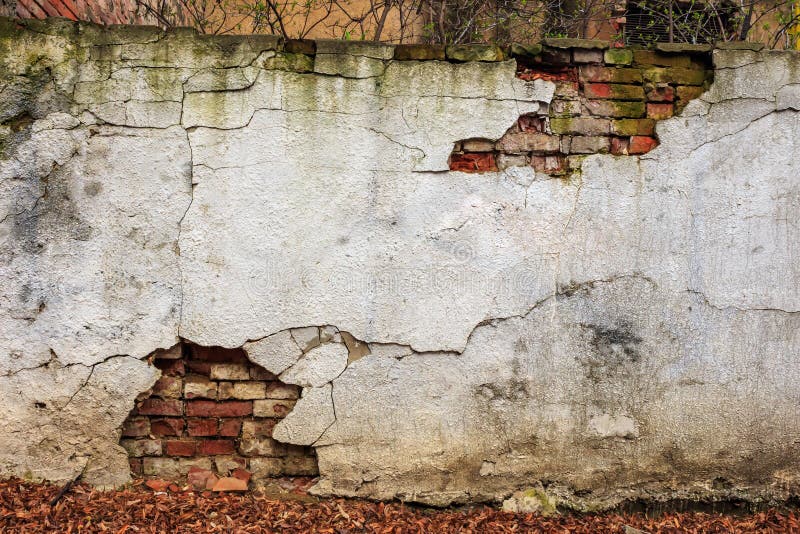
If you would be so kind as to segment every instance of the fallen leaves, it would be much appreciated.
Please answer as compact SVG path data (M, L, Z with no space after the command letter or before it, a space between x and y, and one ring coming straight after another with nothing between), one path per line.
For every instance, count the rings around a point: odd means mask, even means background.
M800 533L800 515L794 511L771 510L745 515L729 515L698 513L667 513L652 517L641 514L606 514L572 515L545 518L534 514L512 514L488 507L436 510L408 506L398 503L377 503L357 500L331 499L314 502L272 499L258 494L221 494L184 490L152 491L140 483L124 491L102 492L78 483L54 506L48 505L61 488L53 485L31 483L13 479L0 482L0 532L42 533L46 532L177 533L221 532L253 533L276 532L312 532L337 534L346 532L399 533L459 532L610 533L636 532L661 533Z

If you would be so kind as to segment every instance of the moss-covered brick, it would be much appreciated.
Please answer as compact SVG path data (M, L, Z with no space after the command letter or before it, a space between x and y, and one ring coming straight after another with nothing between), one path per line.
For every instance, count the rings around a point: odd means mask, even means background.
M510 50L511 56L516 57L525 57L530 58L535 57L540 55L543 49L541 44L533 44L511 43Z
M653 67L643 70L643 76L645 81L655 83L669 83L677 85L702 85L706 79L706 71L684 68L674 68Z
M629 49L614 48L616 49L609 49L604 52L604 59L605 63L613 65L630 65L633 61L633 51Z
M642 83L642 70L631 68L626 68L606 67L598 65L582 65L579 69L579 76L581 81L590 82L620 83L627 84L631 84Z
M395 46L394 57L397 60L446 60L445 46L441 45L413 44L403 44Z
M677 85L703 85L706 81L710 81L712 75L712 71L708 70L680 69L671 69L669 83Z
M298 72L313 72L314 60L312 56L296 53L279 53L272 57L263 61L262 68L270 70L284 70Z
M620 136L649 136L653 135L655 129L656 121L652 119L648 119L619 119L611 121L611 133Z
M642 100L637 102L631 101L597 100L590 100L585 103L586 107L592 115L602 117L621 118L625 117L634 118L644 117L645 113L645 104Z
M550 130L555 134L584 135L602 135L610 133L611 124L611 120L591 117L577 117L573 118L550 118Z
M690 101L699 97L705 92L705 88L701 86L679 86L675 88L676 95L679 102L684 105Z
M558 99L552 101L550 105L550 115L553 117L567 117L580 115L582 111L581 103L577 100L568 100Z
M287 39L284 45L284 50L289 53L301 54L313 56L316 52L316 41L309 39Z
M647 117L652 119L659 120L663 120L672 117L674 109L672 103L647 103Z
M506 57L503 51L500 47L489 45L452 45L446 47L446 57L450 60L464 62L474 61L489 62L503 61Z
M612 84L604 83L586 83L584 86L584 93L586 98L593 99L631 100L642 100L646 97L643 87L638 85Z
M673 102L675 97L674 88L666 83L657 83L659 84L649 83L645 85L646 100L650 102Z
M693 66L692 59L687 55L680 55L666 54L651 50L633 50L634 63L638 65L651 65L667 67L672 67L689 68Z

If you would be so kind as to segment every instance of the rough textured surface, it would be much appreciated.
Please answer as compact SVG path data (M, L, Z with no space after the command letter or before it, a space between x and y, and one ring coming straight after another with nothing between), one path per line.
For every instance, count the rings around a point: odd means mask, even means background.
M182 343L166 351L157 351L152 357L152 363L163 374L151 389L138 395L135 407L123 424L121 444L128 453L131 473L135 476L150 476L184 485L188 483L199 489L206 489L231 476L238 477L255 487L271 484L276 476L314 476L318 474L315 452L309 447L294 447L275 442L272 438L272 429L293 407L300 394L300 387L280 382L276 376L249 361L243 349L226 349Z
M792 53L716 50L716 82L678 116L657 123L659 146L643 156L589 155L557 179L530 166L483 173L450 172L448 159L457 143L499 140L520 116L542 112L554 104L555 82L519 79L512 61L395 61L386 46L322 44L316 58L285 52L274 38L207 39L182 32L112 30L54 23L27 30L2 21L0 39L0 270L0 363L4 434L0 441L0 472L63 481L86 467L86 480L102 485L123 482L128 475L118 429L138 394L153 385L159 373L140 358L181 338L206 346L243 347L253 362L306 388L295 408L274 430L283 442L315 445L319 461L318 493L406 499L438 504L507 498L515 491L548 504L588 509L613 505L627 498L715 498L782 499L798 493L800 298L798 158L800 58ZM633 62L654 61L653 52L636 51ZM266 414L271 407L256 399L252 411ZM690 58L672 54L667 65L680 65Z

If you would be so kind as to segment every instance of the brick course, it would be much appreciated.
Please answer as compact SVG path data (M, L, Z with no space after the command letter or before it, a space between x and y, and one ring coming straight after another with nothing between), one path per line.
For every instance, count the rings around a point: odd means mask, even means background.
M300 394L300 387L281 383L275 375L250 362L242 350L186 345L183 350L159 351L153 355L153 363L164 373L150 391L143 395L123 425L121 444L129 454L131 470L134 475L154 477L184 484L190 469L194 470L193 481L213 481L230 476L257 484L263 483L265 478L285 476L315 476L317 472L316 456L312 448L288 446L272 440L272 429L293 407Z
M556 83L556 89L552 102L539 114L524 115L490 148L491 140L466 140L456 143L450 162L451 170L466 172L488 172L515 166L530 165L538 172L554 175L566 174L579 167L581 158L591 154L608 153L619 156L644 154L659 145L655 130L656 123L680 113L689 101L700 96L710 82L711 66L709 54L688 52L672 53L656 50L599 49L590 42L584 46L579 42L548 45L547 39L542 47L510 48L518 63L517 76L524 80L544 79Z

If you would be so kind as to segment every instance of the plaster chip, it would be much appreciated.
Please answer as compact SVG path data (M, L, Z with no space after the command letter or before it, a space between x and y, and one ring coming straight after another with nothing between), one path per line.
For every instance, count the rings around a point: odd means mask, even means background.
M318 327L312 326L311 327L297 328L290 330L292 337L303 352L307 352L320 344L320 332Z
M293 338L289 330L285 330L264 338L257 341L245 343L243 347L250 360L264 368L273 374L278 375L294 364L302 356L303 352Z
M286 383L298 385L305 387L320 387L336 378L346 368L348 361L348 350L344 344L338 343L326 343L310 350L292 366L280 374L280 380Z
M302 396L297 402L293 410L274 427L272 437L279 442L299 445L313 445L335 421L335 413L331 395L332 387L329 383L321 387L304 388Z

